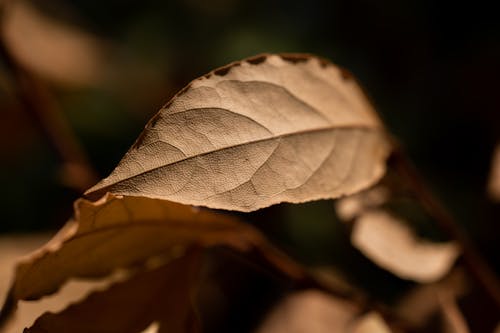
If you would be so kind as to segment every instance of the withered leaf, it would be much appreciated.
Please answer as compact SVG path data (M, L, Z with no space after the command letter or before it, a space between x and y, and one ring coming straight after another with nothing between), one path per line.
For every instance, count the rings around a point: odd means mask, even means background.
M357 218L369 210L378 208L390 199L390 192L388 188L383 185L376 185L376 186L355 194L341 198L335 202L335 207L338 217L344 222L352 222Z
M458 246L453 243L434 243L418 239L407 226L388 213L382 210L368 211L356 220L351 237L352 244L378 265L403 278L425 283L435 281L441 278L449 271L460 252Z
M58 83L76 85L84 85L93 83L101 78L103 71L108 66L105 51L105 43L97 37L71 26L58 21L45 15L28 1L23 0L10 1L3 6L2 21L3 26L2 37L15 58L25 67L42 77Z
M57 293L43 298L36 301L18 301L15 312L11 314L4 326L0 327L0 332L5 333L17 333L22 332L24 328L31 326L35 321L39 317L46 312L57 312L61 311L71 304L80 301L84 299L93 292L105 289L118 281L123 281L124 278L131 275L124 271L120 271L105 278L97 280L77 279L71 280L59 289Z
M277 266L283 263L280 256L276 256L271 249L258 231L234 218L206 210L197 210L191 207L160 200L137 197L119 197L107 195L95 203L81 199L75 203L76 222L72 222L69 227L59 233L54 240L18 264L14 283L10 293L13 300L26 299L36 299L44 295L54 292L68 279L74 277L99 277L107 275L117 268L130 266L155 257L161 262L180 256L190 247L205 247L219 245L227 246L240 251L246 251L255 246L271 256Z
M50 234L36 234L27 236L15 235L4 236L0 237L0 303L2 303L4 295L6 295L9 285L13 277L14 266L19 258L31 252L45 243L50 238Z
M117 194L142 196L165 199L186 204L232 210L251 211L282 202L298 203L313 200L337 197L359 191L376 182L385 173L385 163L390 147L379 119L357 83L341 69L316 57L308 55L262 55L234 63L214 71L192 82L172 99L147 125L140 137L109 176L85 193L90 197L96 197L107 191Z
M354 333L391 333L391 330L385 322L381 315L375 312L371 312L364 315L356 320L352 325L351 332Z
M162 267L136 275L129 280L115 284L105 291L96 292L80 303L71 306L57 314L46 313L36 320L33 326L24 331L28 333L65 333L69 332L78 333L138 333L142 331L155 321L159 323L159 328L158 332L181 333L197 332L199 327L193 307L193 285L196 285L195 281L199 264L199 253L192 253L174 260Z
M315 290L311 290L294 293L287 297L275 307L264 321L256 333L275 333L308 332L324 333L335 332L347 332L347 328L358 313L359 309L354 308L351 303L343 300L334 298L322 292Z
M336 332L359 333L390 333L390 329L387 326L383 318L375 312L359 317L361 310L349 302L317 290L308 290L306 291L296 292L288 296L274 308L258 329L256 333L277 333L306 332L325 333Z

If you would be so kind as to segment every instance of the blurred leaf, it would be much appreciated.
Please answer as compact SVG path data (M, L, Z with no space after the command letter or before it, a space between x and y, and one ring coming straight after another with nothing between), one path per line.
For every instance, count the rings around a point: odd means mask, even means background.
M460 253L457 245L450 243L433 243L416 238L411 229L393 216L382 210L368 211L357 219L352 231L351 240L354 246L377 264L402 278L424 283L433 282L443 277L450 269Z
M159 329L159 323L155 321L156 322L151 323L146 329L141 332L142 333L158 333Z
M351 331L353 333L391 333L390 329L385 322L381 315L375 312L370 312L355 321L352 326Z
M351 221L360 216L368 210L376 208L388 201L390 194L389 189L382 185L378 185L363 191L340 199L335 202L335 207L337 214L341 220L346 222Z
M73 85L87 85L101 79L107 67L106 44L96 37L76 28L57 21L45 15L25 0L8 1L3 12L3 37L7 46L14 56L24 67L45 78L57 83Z
M144 196L209 207L245 211L251 211L285 201L294 203L335 197L356 192L376 182L385 173L385 161L390 148L380 121L356 82L342 70L313 56L303 55L261 55L222 67L194 81L179 93L149 122L144 131L110 176L89 190L85 195L95 197L107 191L117 194Z
M358 313L358 309L354 308L351 303L343 300L336 299L322 292L314 290L293 293L275 306L275 307L261 325L256 333L279 333L302 332L328 333L333 332L345 332L349 324Z
M373 312L358 318L360 310L354 307L352 303L339 299L320 291L314 290L308 290L294 293L288 296L275 307L261 325L256 333L280 333L301 332L328 333L332 332L361 333L391 333L381 316Z

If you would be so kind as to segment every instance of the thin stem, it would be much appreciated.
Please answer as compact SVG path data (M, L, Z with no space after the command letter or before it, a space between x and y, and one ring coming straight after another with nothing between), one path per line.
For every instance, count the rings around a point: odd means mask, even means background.
M335 298L341 299L349 303L360 314L371 311L374 311L380 314L391 328L394 333L411 332L411 325L395 314L387 307L373 300L358 292L344 290L328 283L325 283L317 278L301 265L276 248L269 244L259 244L251 253L239 254L239 257L256 267L271 274L281 276L291 281L295 285L295 289L301 290L310 289L316 289L330 295Z
M77 140L69 124L65 118L56 101L48 89L39 79L20 64L11 53L3 37L3 16L8 14L8 6L0 6L0 60L4 63L12 82L15 93L23 109L49 144L51 149L61 162L63 182L67 185L81 191L88 188L98 180L97 175L91 166L83 150Z
M451 238L458 242L462 250L465 266L477 282L491 298L500 310L500 284L498 278L495 273L466 234L461 227L433 194L425 183L423 179L402 149L398 143L395 143L395 148L390 162L395 168L399 175L405 180L407 185L411 188L419 201L427 212L437 223L439 228Z

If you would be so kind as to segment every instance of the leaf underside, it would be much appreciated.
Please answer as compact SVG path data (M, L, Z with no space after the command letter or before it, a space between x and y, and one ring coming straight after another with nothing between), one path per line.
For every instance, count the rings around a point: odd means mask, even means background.
M356 192L373 184L385 173L385 164L390 148L378 117L356 82L337 67L313 56L299 55L263 55L237 62L212 72L192 82L172 99L147 125L140 137L109 176L86 192L87 197L95 198L107 192L123 195L132 195L163 199L181 203L228 210L251 211L282 202L298 203L313 200L333 198Z

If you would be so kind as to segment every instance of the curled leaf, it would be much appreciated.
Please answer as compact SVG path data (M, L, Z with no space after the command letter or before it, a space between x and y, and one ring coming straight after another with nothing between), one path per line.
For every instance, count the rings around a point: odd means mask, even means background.
M181 203L230 210L251 211L282 202L296 203L336 197L357 192L375 183L385 173L385 161L389 153L390 146L378 117L356 82L341 69L317 57L306 55L260 55L218 69L192 82L172 99L148 124L139 138L110 175L85 193L89 197L98 197L107 191L117 194L159 198Z
M417 238L408 227L391 215L381 210L366 212L357 220L352 232L351 239L353 245L380 266L403 278L425 283L435 281L441 278L449 271L460 252L456 244L452 243L433 243L424 241Z
M189 248L225 245L240 251L246 251L256 244L264 243L263 239L255 229L228 216L204 210L195 210L191 207L160 200L131 197L119 197L108 195L96 202L80 200L75 203L76 221L70 223L68 228L64 229L49 243L18 264L11 294L14 300L25 299L35 299L54 292L68 279L74 277L99 277L107 275L116 269L142 263L151 258L162 256L160 262L180 256Z
M118 271L117 273L103 279L96 280L76 279L71 280L60 289L57 294L51 295L34 302L32 301L19 301L15 310L0 332L5 333L16 333L23 332L23 329L32 325L36 319L46 312L58 312L63 310L72 303L81 301L93 292L105 289L117 281L122 281L129 276L128 272L122 271Z
M337 214L342 221L347 222L352 221L363 214L367 210L377 208L386 202L387 202L390 196L388 188L382 185L378 185L374 187L361 192L340 199L335 202L335 207Z

